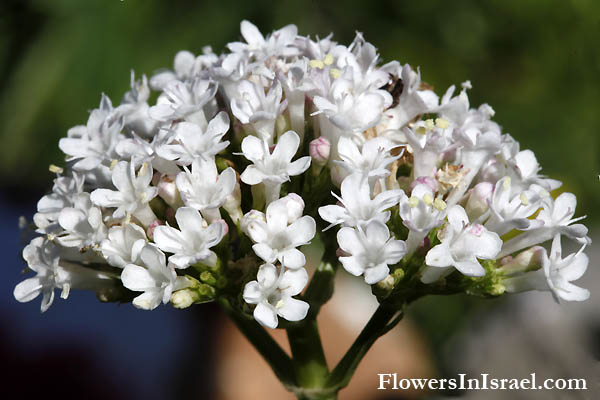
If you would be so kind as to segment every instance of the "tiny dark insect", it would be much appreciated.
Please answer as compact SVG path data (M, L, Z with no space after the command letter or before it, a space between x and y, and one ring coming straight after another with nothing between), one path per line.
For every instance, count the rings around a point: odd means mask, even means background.
M391 95L393 99L392 105L391 106L392 108L398 105L400 96L401 96L403 89L403 83L401 79L396 75L391 75L391 78L388 84L384 86L384 89L388 91Z

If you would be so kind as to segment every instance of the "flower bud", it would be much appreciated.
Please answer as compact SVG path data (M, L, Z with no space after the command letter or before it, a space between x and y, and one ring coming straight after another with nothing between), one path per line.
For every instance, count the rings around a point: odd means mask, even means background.
M438 188L438 184L437 180L432 177L428 176L422 176L417 178L410 184L411 192L417 185L422 184L427 185L434 193L437 192Z
M252 237L251 232L253 228L253 222L258 221L267 222L264 213L256 210L251 210L242 217L241 222L241 229L247 236Z
M158 194L169 206L176 208L183 204L182 203L177 187L174 181L174 176L163 175L157 185L158 190Z
M226 198L223 207L227 212L234 223L236 223L242 219L243 215L240 205L241 205L241 191L239 181L236 181L233 192L228 196Z
M148 227L146 232L149 239L153 240L153 234L156 227L160 225L164 225L164 221L158 220L153 221Z
M292 223L302 216L305 205L304 201L297 193L291 193L286 196L280 200L285 202L287 208L288 220L288 224Z
M329 158L330 154L330 150L331 146L328 140L322 136L321 136L309 142L309 153L314 163L318 166L324 166L327 162Z
M471 191L465 207L465 209L470 220L475 220L488 211L489 207L489 201L491 201L492 196L494 187L491 183L487 182L481 182L474 187Z
M542 246L534 246L520 253L504 264L499 270L506 275L512 275L540 269L547 251Z

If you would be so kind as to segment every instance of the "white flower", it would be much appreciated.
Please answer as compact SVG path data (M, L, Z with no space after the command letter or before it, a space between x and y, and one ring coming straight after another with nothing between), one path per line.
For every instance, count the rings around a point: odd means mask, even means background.
M286 270L279 274L277 268L273 265L268 263L262 265L259 270L257 276L257 280L249 282L245 286L243 294L244 300L248 303L257 305L253 313L255 320L262 325L273 329L277 327L278 323L278 316L290 321L299 321L305 318L309 308L309 304L303 301L292 298L292 296L298 295L303 289L308 281L308 274L304 268L293 270Z
M84 180L81 174L74 172L72 177L62 176L56 178L51 193L42 197L37 204L37 212L34 216L33 219L38 229L36 231L39 233L49 234L56 233L61 229L58 223L58 217L60 213L64 208L73 206L76 198L82 192Z
M297 36L297 27L291 24L275 31L265 39L256 26L247 20L243 20L240 25L242 35L247 43L237 42L229 43L227 46L232 52L237 53L247 52L259 59L266 58L270 56L290 57L298 54L299 50L294 46L294 41Z
M286 198L270 203L267 208L265 222L259 218L254 218L247 222L247 231L250 237L255 243L253 247L254 252L267 263L273 263L277 260L286 267L295 269L303 267L306 262L305 256L297 247L308 244L315 234L316 226L314 219L309 216L302 216L288 225L290 217Z
M192 171L185 170L177 175L175 182L185 205L201 211L205 218L211 221L220 218L220 213L219 209L233 192L236 181L235 171L230 167L219 174L218 173L214 160L210 159L207 160L197 159L192 162Z
M329 205L321 207L318 210L320 217L331 224L325 229L338 224L351 227L364 225L373 220L378 220L384 223L388 221L391 213L386 210L392 207L398 203L403 194L403 190L390 190L379 193L375 198L371 199L370 189L367 178L360 174L351 174L342 181L341 188L341 198L334 193L331 194L343 205Z
M262 85L257 83L244 80L239 83L237 96L231 100L231 109L234 116L243 124L251 124L257 136L271 144L273 143L275 123L278 115L282 113L286 106L285 102L281 103L282 93L282 89L280 84L276 81L266 94Z
M448 121L439 118L434 121L430 119L425 121L420 121L410 128L406 127L403 132L412 151L414 160L413 171L413 176L416 178L426 176L433 177L437 168L438 161L449 148L451 143L450 132L452 131Z
M128 223L123 226L115 226L110 228L108 234L108 238L102 241L100 248L102 254L110 265L121 268L124 268L127 264L136 263L142 248L144 247L147 241L144 229L137 225L132 223Z
M535 229L531 229L505 242L499 255L500 258L518 251L546 241L551 239L558 233L562 234L583 244L589 244L591 241L587 236L588 229L582 224L573 224L586 217L573 218L575 212L577 201L575 196L571 193L563 193L554 200L546 192L543 201L543 208L539 213L536 219L544 223Z
M225 112L221 112L210 121L205 131L198 124L187 122L181 122L176 125L174 134L169 142L157 147L157 154L167 160L177 160L177 164L184 166L190 165L195 158L201 158L205 159L212 158L217 154L223 150L229 145L229 141L220 142L229 128L229 118Z
M378 220L373 220L368 223L364 229L361 227L356 228L344 227L339 230L337 236L338 244L343 251L351 255L338 258L346 271L356 276L364 275L364 279L367 284L374 284L386 278L389 274L389 266L398 263L406 253L406 246L403 241L390 238L390 233L386 225Z
M156 131L157 122L148 116L149 106L147 102L150 95L150 90L146 76L143 75L141 81L136 81L133 69L131 72L131 90L125 94L120 105L116 108L116 112L124 117L124 127L127 132L131 134L135 133L147 137L151 137Z
M450 267L454 267L463 274L469 276L485 276L485 271L478 259L490 260L496 258L502 245L502 241L496 233L489 231L480 224L471 225L463 208L459 204L448 209L448 223L438 234L441 243L432 248L427 254L425 261L427 265L437 269L427 269L421 278L424 283L430 283L438 279L442 274L450 272Z
M387 92L380 90L373 90L362 92L355 92L354 84L350 80L346 78L344 72L344 77L340 77L333 82L327 97L315 96L313 101L318 111L314 114L324 113L333 124L344 132L361 132L374 126L380 121L383 110L388 107L392 102L391 98ZM346 69L351 73L352 68Z
M561 299L568 301L583 301L589 299L590 293L587 289L576 286L570 282L580 279L587 269L589 262L588 256L582 252L585 247L585 245L576 253L568 255L563 260L562 256L561 235L558 234L554 236L549 256L543 248L539 248L542 255L541 260L541 269L505 279L502 282L508 292L518 292L528 290L551 290L554 297L557 302Z
M488 229L493 231L500 235L503 235L514 229L525 230L537 228L545 224L541 219L529 219L539 208L541 200L540 195L533 190L527 190L513 196L511 194L511 177L505 177L496 183L495 188L490 203L491 215L484 225Z
M165 87L163 92L159 97L155 106L150 107L149 112L150 117L158 121L165 122L180 119L184 119L188 121L197 123L204 128L207 122L203 107L213 100L217 90L217 86L215 82L207 80L197 79L188 82L172 81Z
M260 183L265 183L267 204L279 198L280 187L282 183L288 181L290 177L301 174L309 168L311 160L310 156L305 156L300 158L293 162L291 161L298 149L300 142L298 135L292 131L288 131L280 137L272 153L269 150L268 143L253 136L248 136L244 138L241 145L243 156L252 161L253 165L249 165L243 172L241 176L241 181L249 185L256 185Z
M91 194L91 201L95 204L102 207L117 207L113 214L113 218L124 218L127 214L131 214L140 220L144 226L148 226L157 219L148 204L157 194L157 188L149 186L153 175L152 167L148 163L143 163L136 175L135 169L135 162L130 162L120 161L114 167L112 173L112 181L117 190L101 188L94 190Z
M108 166L112 160L119 158L114 149L121 138L120 132L123 125L123 120L115 113L109 98L103 95L101 100L99 109L95 109L91 113L86 126L76 126L70 129L67 133L67 137L60 140L59 145L60 149L68 156L66 160L75 161L72 168L78 171L96 171L102 175L109 175Z
M111 285L112 278L104 273L83 267L73 263L60 261L60 248L42 237L36 237L23 251L23 256L29 267L36 275L21 282L14 288L14 298L20 302L29 302L42 293L41 311L45 312L53 302L55 288L62 289L61 298L66 299L71 289L83 289L94 290Z
M122 272L121 277L124 286L130 290L144 293L133 299L133 305L138 308L147 310L151 310L157 307L161 302L165 304L170 300L172 292L184 288L187 284L186 278L177 275L172 265L166 265L165 255L158 248L148 243L141 251L140 256L141 266L136 264L130 264L126 265Z
M374 138L365 142L360 150L353 140L346 137L341 137L338 143L338 150L340 161L336 161L341 166L350 174L354 173L358 173L373 179L386 177L391 173L387 168L390 164L401 156L391 156L390 150L395 147L389 140L381 137Z
M430 230L442 224L447 212L447 204L440 198L434 198L434 193L429 185L425 184L417 184L412 190L410 199L403 192L399 201L399 213L405 226L410 229L406 240L407 246L407 254L412 255L416 249L420 246L423 240L427 235Z
M160 71L150 78L150 84L151 87L156 90L163 90L167 85L169 83L175 80L185 81L193 78L196 73L196 57L191 52L183 50L178 52L175 57L173 66L175 71L166 70Z
M154 241L159 248L165 252L174 253L169 258L169 262L173 264L176 268L185 268L200 261L208 265L215 266L217 259L216 254L209 249L218 244L226 233L226 224L222 221L214 222L207 226L204 220L200 214L196 209L189 207L182 207L177 210L175 217L179 230L169 226L157 226L154 230Z
M56 241L66 247L77 247L81 249L98 245L107 236L107 229L103 222L102 213L99 208L94 206L90 199L90 194L83 192L76 196L72 207L67 207L62 209L58 217L58 222L65 231L56 236Z

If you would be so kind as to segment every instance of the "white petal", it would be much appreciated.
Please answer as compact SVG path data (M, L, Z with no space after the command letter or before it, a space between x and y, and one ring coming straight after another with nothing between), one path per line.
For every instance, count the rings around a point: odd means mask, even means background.
M243 293L243 297L246 303L253 304L257 304L262 300L263 296L260 286L257 281L251 281L245 285Z
M430 266L437 267L448 267L453 265L454 261L451 255L449 245L444 243L442 243L430 249L426 256L426 264Z
M36 298L41 292L43 287L41 278L37 277L32 277L25 280L16 285L13 294L16 300L20 302L28 302Z
M265 180L266 176L263 172L259 170L253 165L249 165L243 172L240 177L241 181L249 185L255 185L260 183Z
M173 253L181 253L185 251L186 245L185 238L181 232L174 228L167 226L157 226L154 231L154 241L158 247L162 250L166 252Z
M309 156L304 156L306 157L302 157L295 161L289 164L287 171L288 175L292 176L296 176L301 174L307 170L310 166L311 162L311 157Z
M278 160L282 163L289 163L296 153L299 147L300 139L298 135L293 131L286 131L279 139L271 156L274 159Z
M140 309L148 310L152 310L156 308L162 302L163 298L163 292L154 290L156 291L149 291L142 294L133 299L132 304L136 307Z
M300 293L304 288L308 282L308 275L307 271L303 268L292 270L286 270L283 274L280 280L278 285L281 291L284 296L294 296Z
M342 264L345 270L351 274L356 276L360 276L365 270L364 265L360 261L358 257L353 256L351 257L340 257L339 260Z
M265 145L262 140L254 136L246 136L243 140L241 145L241 149L245 157L252 161L262 159L265 155Z
M275 285L279 276L277 269L273 264L268 263L262 265L259 269L257 275L257 280L261 288L265 289L270 288Z
M241 34L248 44L253 45L262 45L265 41L263 36L255 25L250 22L246 20L243 20L240 25L241 29Z
M337 240L340 248L346 252L352 254L358 254L364 250L364 246L358 237L358 235L355 229L347 227L344 227L339 230L337 234Z
M316 230L316 223L311 216L303 216L294 222L286 229L286 233L292 238L292 242L295 247L305 244L309 243L313 238L315 234Z
M303 267L306 263L306 259L303 253L296 248L287 250L281 254L280 253L279 259L284 266L291 269L295 269Z
M570 264L562 268L560 271L561 276L568 281L574 281L580 278L584 274L587 269L589 263L589 259L587 255L582 252L574 257Z
M144 268L134 264L128 264L123 270L121 275L121 279L125 287L131 290L136 291L145 291L148 289L156 287L156 282L154 278L150 275L149 271Z
M253 313L255 320L264 326L274 329L278 326L278 321L276 312L273 307L270 306L261 302L256 307Z
M299 321L305 318L308 312L309 308L309 304L303 301L291 298L285 300L282 307L278 309L278 314L285 319L289 321Z
M464 209L459 205L453 205L448 211L448 220L450 224L455 231L461 231L469 222L468 217Z
M485 275L485 269L481 265L476 259L466 260L456 261L453 266L463 274L469 276L481 277Z
M364 278L366 283L371 285L376 283L386 278L389 274L389 268L385 262L374 267L369 268L365 269L364 274Z

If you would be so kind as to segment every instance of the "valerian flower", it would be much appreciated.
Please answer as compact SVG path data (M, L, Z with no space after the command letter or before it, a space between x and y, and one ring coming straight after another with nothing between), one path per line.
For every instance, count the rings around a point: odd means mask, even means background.
M147 242L146 234L143 228L133 223L128 223L121 226L115 226L110 228L108 232L108 237L101 242L100 250L110 265L122 268L128 264L137 262L141 250Z
M390 232L386 225L380 221L373 220L364 227L359 227L355 228L345 227L338 231L337 237L340 248L351 256L343 256L339 258L345 270L356 276L364 275L364 279L367 284L374 284L386 278L389 273L389 266L398 263L406 253L406 246L404 242L390 237Z
M249 185L256 185L262 182L265 186L265 194L268 203L278 199L280 190L281 184L289 180L291 176L299 175L309 168L311 160L310 156L305 156L291 162L298 149L300 142L298 135L292 131L288 131L280 137L272 152L269 149L267 142L252 136L247 136L242 143L242 151L244 156L254 164L247 166L241 176L241 181Z
M124 218L128 213L139 219L141 223L147 226L157 219L148 204L157 194L157 188L150 185L153 173L152 167L148 163L143 163L136 174L136 166L134 162L119 161L114 167L112 173L112 181L117 190L101 188L94 190L91 194L91 202L102 207L116 208L113 213L113 218Z
M165 304L169 302L172 294L175 290L182 289L187 286L187 282L185 278L177 275L172 265L167 265L165 255L158 248L148 243L140 252L139 260L139 264L127 264L120 275L124 286L130 290L143 293L133 299L133 305L140 309L151 310L157 307L161 302Z
M485 271L478 259L488 260L496 258L502 245L502 241L496 233L489 231L480 224L470 224L466 213L461 206L455 205L448 209L448 223L438 234L441 243L432 248L427 254L425 261L427 266L436 268L426 270L422 278L424 283L431 283L445 273L451 272L451 267L455 268L463 274L469 276L485 276Z
M309 304L303 301L293 298L293 296L298 295L303 289L308 281L308 275L305 269L303 268L278 272L276 267L272 264L268 263L262 265L259 270L257 275L257 279L246 284L243 293L243 297L246 302L250 304L256 304L253 314L254 318L261 324L272 329L276 328L278 324L278 316L290 321L298 321L304 319L307 314L309 308Z
M191 265L200 262L212 266L216 265L217 258L216 254L210 249L218 244L222 239L226 232L226 224L222 221L216 221L208 225L196 209L189 207L182 207L177 210L175 217L179 230L169 226L157 226L154 230L154 241L159 248L165 252L174 254L169 257L169 262L177 268L186 268Z
M192 164L193 160L197 158L207 159L212 158L223 150L229 145L229 141L220 141L229 129L229 118L225 112L219 112L208 124L207 128L204 130L197 124L189 122L181 122L177 124L174 130L174 134L169 142L161 145L156 150L157 154L167 160L175 160L178 165L186 166Z
M403 195L403 190L392 190L384 191L378 194L372 199L371 192L367 178L361 174L355 173L345 178L342 182L340 190L341 192L341 198L333 193L331 194L338 199L340 205L328 205L319 208L319 216L331 224L326 229L338 224L351 227L363 225L373 220L378 220L385 223L389 220L391 212L387 210L397 204Z
M200 211L204 217L210 221L220 218L220 214L219 207L223 206L227 199L233 192L236 182L236 175L234 170L229 167L219 174L215 162L211 159L205 160L197 159L193 161L191 172L187 169L177 175L175 182L178 190L185 205L196 209Z
M309 216L303 216L288 224L289 220L289 213L286 199L280 199L269 204L266 211L266 216L264 221L259 218L254 218L248 222L248 226L247 231L250 237L255 243L253 247L254 252L267 263L273 263L278 261L286 267L294 269L300 268L304 266L306 262L305 256L297 247L308 244L315 234L316 226L314 219Z

